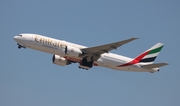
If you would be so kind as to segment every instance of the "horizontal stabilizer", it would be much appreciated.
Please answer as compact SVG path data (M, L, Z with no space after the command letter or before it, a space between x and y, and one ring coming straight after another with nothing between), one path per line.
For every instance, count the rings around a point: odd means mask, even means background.
M169 64L167 63L154 63L156 64L152 64L140 66L143 68L158 68Z

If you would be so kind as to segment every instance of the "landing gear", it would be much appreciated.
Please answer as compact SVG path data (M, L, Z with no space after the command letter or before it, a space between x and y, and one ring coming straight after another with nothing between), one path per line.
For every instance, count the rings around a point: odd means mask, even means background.
M84 66L91 68L93 65L93 61L92 60L88 61L87 57L86 57L82 59L81 65Z
M79 67L78 65L78 68L88 70L91 68L89 67L88 67L80 65Z
M18 44L18 48L21 49L23 47L19 45Z
M19 49L23 48L27 48L17 43Z
M85 58L83 58L79 66L80 69L83 69L90 70L88 69L92 68L93 64L92 58L89 62L86 56Z

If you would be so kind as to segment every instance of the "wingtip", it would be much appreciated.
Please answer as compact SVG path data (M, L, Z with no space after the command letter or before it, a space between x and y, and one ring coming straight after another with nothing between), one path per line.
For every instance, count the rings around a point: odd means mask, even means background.
M130 38L133 40L140 39L138 38Z
M136 39L140 39L138 38L133 38Z
M163 66L169 65L169 63L164 62L161 64L165 64Z
M163 64L168 65L170 64L165 62L165 63Z

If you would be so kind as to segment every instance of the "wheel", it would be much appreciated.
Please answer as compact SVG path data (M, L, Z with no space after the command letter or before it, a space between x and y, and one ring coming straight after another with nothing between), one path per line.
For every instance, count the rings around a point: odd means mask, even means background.
M21 49L21 46L19 44L18 48Z

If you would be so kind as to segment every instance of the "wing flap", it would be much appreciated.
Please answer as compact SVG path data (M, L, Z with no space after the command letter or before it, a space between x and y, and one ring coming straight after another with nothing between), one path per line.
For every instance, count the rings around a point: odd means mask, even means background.
M167 63L154 63L156 64L152 64L140 66L143 68L158 68L169 64Z

